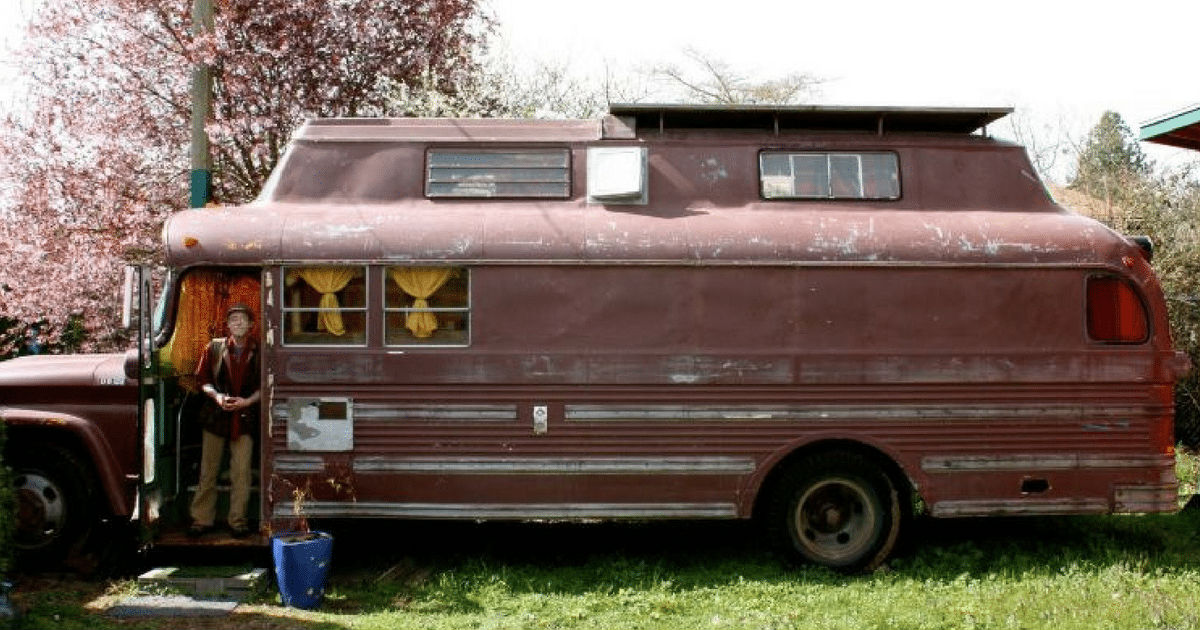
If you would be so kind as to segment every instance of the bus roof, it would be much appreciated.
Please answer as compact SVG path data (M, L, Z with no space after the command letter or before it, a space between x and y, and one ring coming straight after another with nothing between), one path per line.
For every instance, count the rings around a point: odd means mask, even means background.
M524 141L583 142L605 139L627 139L669 130L749 130L779 134L786 131L861 132L881 135L893 133L924 133L969 134L981 129L1012 112L1010 107L882 107L803 105L720 105L612 104L608 116L600 119L555 120L452 118L343 118L310 120L298 130L295 139L301 141L375 142L418 141L520 142Z
M1135 251L1136 247L1092 219L1067 213L966 211L960 212L883 211L853 206L817 210L792 208L728 208L674 212L615 211L593 206L567 206L552 202L498 201L444 204L421 199L401 208L375 205L271 204L192 210L174 214L163 229L169 264L179 267L203 264L253 264L300 261L391 261L408 264L622 264L740 264L773 265L842 263L931 264L1119 264L1121 257Z
M973 132L1011 113L1013 108L999 107L968 108L964 107L890 107L868 106L782 105L689 105L667 104L612 104L609 114L619 117L633 117L638 129L739 128L775 131L788 130L853 131L884 133L895 132L918 133L922 132L963 134Z

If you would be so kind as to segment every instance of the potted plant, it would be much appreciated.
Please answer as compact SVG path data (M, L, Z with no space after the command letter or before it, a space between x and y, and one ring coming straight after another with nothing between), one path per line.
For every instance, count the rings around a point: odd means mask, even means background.
M293 510L297 525L293 531L283 532L272 535L271 544L276 578L282 602L286 606L304 609L316 608L324 595L328 570L331 559L333 538L328 532L310 531L303 509L303 504L309 495L308 488L293 490Z

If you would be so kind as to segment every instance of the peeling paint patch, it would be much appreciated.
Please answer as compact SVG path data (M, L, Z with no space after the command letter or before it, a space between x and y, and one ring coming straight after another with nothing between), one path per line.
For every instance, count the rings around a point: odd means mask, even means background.
M699 176L711 185L729 177L727 169L715 158L708 158L700 161L700 169Z
M294 451L321 451L326 452L349 451L353 449L353 404L349 398L292 398L287 401L287 425L288 449Z

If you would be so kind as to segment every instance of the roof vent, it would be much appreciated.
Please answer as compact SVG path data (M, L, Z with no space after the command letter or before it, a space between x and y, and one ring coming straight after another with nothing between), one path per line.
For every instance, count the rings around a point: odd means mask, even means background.
M647 188L647 153L645 147L606 147L589 147L587 153L587 186L589 202L604 204L623 204L644 205L648 202Z

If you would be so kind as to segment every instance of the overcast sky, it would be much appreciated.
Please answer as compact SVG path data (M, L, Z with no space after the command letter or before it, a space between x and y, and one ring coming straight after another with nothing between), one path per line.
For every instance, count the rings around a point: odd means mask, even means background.
M1013 106L1032 129L1052 125L1077 136L1085 133L1107 108L1119 112L1136 134L1140 123L1200 102L1200 85L1194 66L1200 58L1200 0L1143 0L1123 3L1065 0L1007 0L999 2L908 0L854 0L837 2L802 0L742 0L735 2L639 0L608 0L565 11L562 0L484 0L498 18L501 36L515 58L565 60L570 66L595 75L679 56L689 46L765 77L803 71L824 79L818 101L832 105ZM1193 154L1144 145L1156 160L1173 161Z
M1042 107L1117 108L1135 123L1200 100L1200 88L1192 70L1199 54L1195 42L1200 33L1200 3L1195 0L1146 0L1130 3L1062 0L1008 0L1004 2L863 0L835 2L743 0L735 2L615 0L579 5L579 10L565 11L562 0L485 0L497 15L505 41L520 56L568 59L582 67L606 60L617 65L670 57L689 45L748 69L760 69L765 75L804 71L826 78L824 101L845 104L964 105L1025 104Z
M14 82L18 61L9 54L12 48L20 42L21 34L32 4L32 0L0 0L0 111L13 105L19 94L18 87Z
M497 20L501 44L518 62L557 61L584 77L629 74L637 67L680 58L680 52L689 46L763 77L804 71L824 79L818 99L822 103L856 105L1015 106L1031 127L1054 125L1079 136L1107 109L1118 111L1133 129L1153 118L1200 102L1200 83L1193 68L1200 55L1200 0L1146 0L1122 4L1077 0L1006 0L1002 2L923 0L854 0L837 2L802 0L748 0L717 2L706 0L606 0L589 4L557 0L480 0ZM35 0L0 0L0 47L9 47L19 39L19 23ZM14 59L6 55L0 66L0 104L12 104ZM1180 154L1148 148L1156 159Z

